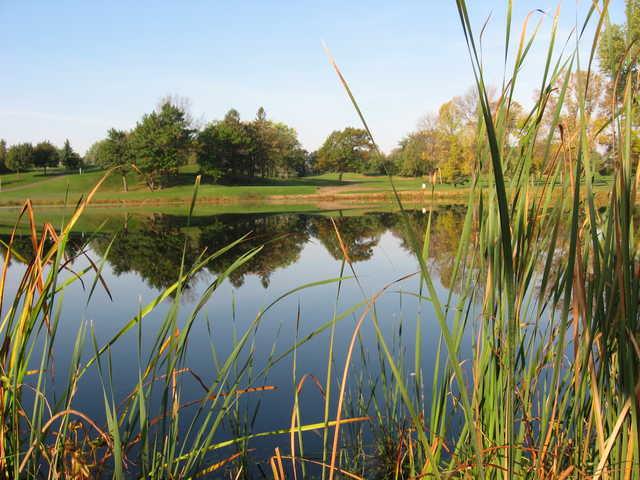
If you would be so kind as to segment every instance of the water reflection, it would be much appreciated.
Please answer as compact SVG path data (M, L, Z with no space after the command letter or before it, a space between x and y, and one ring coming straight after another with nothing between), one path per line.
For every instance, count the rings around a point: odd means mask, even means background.
M340 243L342 241L350 261L354 262L365 261L371 258L374 248L378 243L381 235L395 224L399 218L393 214L382 213L356 217L350 217L340 216L334 219L325 217L315 217L309 223L309 228L313 236L318 239L334 259L340 259L344 257Z
M317 241L337 261L344 257L343 247L352 263L370 260L383 234L389 232L399 239L400 246L406 251L412 252L405 223L399 214L386 212L352 216L339 212L332 215L296 214L218 215L194 217L190 222L186 216L159 213L136 217L134 222L128 215L118 222L112 222L108 232L77 232L72 235L67 254L72 255L88 247L101 257L106 255L115 275L135 272L151 287L162 290L177 281L183 259L186 267L193 265L204 251L212 253L246 235L246 239L235 248L211 261L206 268L211 274L223 273L239 255L261 245L262 251L250 261L234 271L229 279L234 287L240 288L248 275L256 275L264 288L268 288L272 272L296 263L304 246L311 241ZM429 253L433 267L437 269L443 285L449 287L456 247L462 231L464 208L449 206L433 211ZM429 216L419 211L409 211L409 223L420 239L426 230ZM27 261L33 249L29 236L19 236L14 241L14 249ZM8 235L0 235L4 242L8 241Z
M71 235L69 257L82 251L93 257L108 256L102 274L113 295L113 302L99 288L87 305L87 290L77 283L66 290L54 360L62 377L72 358L78 325L87 320L98 344L105 344L141 307L154 299L158 290L172 285L178 277L183 258L187 268L198 260L204 251L212 253L249 233L241 244L213 260L180 300L187 308L196 303L215 276L227 269L242 253L263 245L261 252L234 272L228 282L224 282L203 310L190 335L185 364L209 385L219 369L219 359L227 359L238 335L249 330L255 314L284 292L307 283L339 277L340 261L346 252L367 292L375 292L385 284L418 269L412 253L405 223L400 215L382 212L357 216L345 211L330 214L202 215L192 219L169 213L117 215L99 231L88 228ZM294 388L302 374L310 373L321 379L325 371L330 332L319 327L332 319L336 311L343 312L362 301L361 284L347 280L340 284L321 285L282 300L263 319L242 362L250 358L257 370L268 369L264 376L239 368L239 384L243 389L267 384L278 387L274 390L241 398L254 421L252 432L269 431L289 425ZM436 322L429 308L421 309L414 297L404 295L401 291L417 291L417 277L412 277L375 305L382 321L381 331L395 352L406 352L407 358L413 358L415 318L421 318L424 329L421 337L424 371L429 373L440 342ZM153 344L171 305L166 302L113 345L111 352L120 398L129 393L139 380L136 367L139 351L146 352ZM450 281L453 259L462 230L465 208L443 207L432 212L429 262L438 292L444 294ZM371 328L362 328L359 338L362 348L353 366L354 385L371 396L379 374L377 336ZM102 418L101 400L94 397L100 390L99 378L87 375L73 407L95 418ZM335 326L334 362L342 366L356 318L345 317ZM320 421L316 414L325 408L321 395L310 394L301 401L308 421ZM414 210L409 214L409 223L420 239L426 230L429 216ZM201 385L184 378L184 402L202 398ZM21 236L13 244L25 258L32 249L29 236ZM314 338L296 351L295 368L286 352L302 338ZM279 439L265 440L264 452L272 452ZM79 271L88 263L82 258L68 265ZM220 440L239 435L232 427L221 434ZM9 280L20 278L20 265L15 265L14 274L9 270ZM300 373L292 383L292 371ZM275 351L278 364L271 363ZM432 384L426 373L425 384Z
M112 237L106 235L98 237L91 242L91 247L99 254L103 256L107 254L107 250L111 244L108 259L115 274L119 275L130 272L136 272L146 281L148 285L158 289L163 289L174 283L178 278L184 247L186 252L185 259L187 264L197 256L196 246L190 237L178 225L171 222L169 218L163 215L155 215L135 229L124 228L112 243Z
M235 251L217 258L208 267L209 271L216 274L223 272L238 255L261 245L263 250L249 262L241 266L230 275L230 282L236 287L242 286L246 275L257 275L265 288L269 287L269 278L276 269L285 267L295 263L298 259L303 246L309 241L309 235L306 217L295 215L252 216L238 216L231 215L218 217L214 219L200 219L198 223L203 225L199 231L199 245L201 250L205 248L212 252L222 248L246 234L250 234Z
M452 287L451 283L456 251L462 232L462 228L466 211L464 207L456 206L440 209L434 212L431 220L432 224L429 236L429 255L431 263L436 269L439 275L441 284L448 288ZM411 227L419 236L420 240L428 229L428 215L413 212L409 214ZM407 228L399 222L396 222L391 229L395 236L399 238L401 247L408 251L412 251L410 242L407 236Z

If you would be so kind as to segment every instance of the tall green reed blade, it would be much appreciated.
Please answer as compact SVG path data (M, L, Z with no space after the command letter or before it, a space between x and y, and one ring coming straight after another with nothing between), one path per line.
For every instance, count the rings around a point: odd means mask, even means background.
M454 339L448 326L445 313L439 300L437 292L427 265L421 254L420 244L417 239L392 178L389 174L389 181L397 204L400 210L410 242L411 247L419 262L420 272L426 283L429 293L429 297L432 304L447 347L450 365L454 372L462 400L465 420L470 427L473 446L477 461L475 466L478 470L480 475L484 476L484 463L481 442L473 427L473 411L462 369L458 360ZM409 409L412 420L416 426L423 451L427 456L436 478L440 477L439 469L435 465L431 447L412 404L412 400L404 386L402 375L396 366L392 370L403 395L405 406ZM366 132L379 153L375 140L353 94L340 70L327 49L325 47L331 63L356 110ZM385 352L388 359L392 359L387 348Z
M328 425L330 418L331 397L332 389L334 354L335 336L338 319L338 305L340 297L342 282L340 281L337 285L334 306L333 317L331 322L328 354L327 355L327 360L325 386L325 393L323 417L326 425ZM323 429L322 448L322 461L323 465L322 472L322 479L326 478L327 470L326 466L328 451L328 437L329 433L328 428ZM341 263L339 277L343 277L346 264L344 258Z
M504 274L506 293L506 305L500 307L505 313L507 319L506 326L507 338L506 343L507 355L507 398L505 415L506 431L506 444L510 446L514 444L515 438L514 432L515 416L515 346L519 321L515 303L515 284L513 264L513 248L511 236L510 216L503 170L499 134L496 130L484 79L483 69L471 27L465 0L457 0L456 2L471 61L489 145L495 192L497 199L499 212L500 236L502 247L501 261L504 266ZM515 460L512 450L507 448L507 467L509 474L513 474Z

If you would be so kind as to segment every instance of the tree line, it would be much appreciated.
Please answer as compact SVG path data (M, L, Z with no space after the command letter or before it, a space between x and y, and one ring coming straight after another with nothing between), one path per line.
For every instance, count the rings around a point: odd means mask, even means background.
M230 109L222 119L196 129L187 108L174 99L166 99L152 112L144 115L131 130L110 129L105 138L94 143L83 158L73 150L68 140L59 149L46 140L37 144L21 143L8 148L5 140L0 140L0 168L17 172L33 168L42 168L45 175L48 168L62 166L72 171L84 165L112 168L122 176L123 190L127 190L127 175L133 171L142 176L151 191L167 185L183 165L196 164L209 181L231 184L270 178L300 176L330 172L338 173L340 182L344 173L389 174L416 177L434 175L443 182L456 184L465 182L475 171L482 136L479 104L476 93L472 90L443 103L436 113L425 116L414 131L406 135L392 151L386 155L377 150L366 131L352 126L331 132L317 152L307 152L299 142L296 130L283 123L270 120L261 106L252 120L244 121L236 109ZM605 125L610 114L613 91L610 75L591 74L585 113L592 119L593 130L590 136L592 155L602 174L610 172L613 139ZM577 71L570 76L559 115L565 134L574 135L579 101L585 73ZM519 140L519 127L526 121L528 113L518 102L512 101L506 122L514 152ZM533 170L540 173L544 170L544 149L560 149L560 132L551 132L549 146L546 134L537 139ZM541 122L551 130L561 85L548 95L549 106ZM640 139L636 128L632 150L637 157L640 150Z
M20 172L35 168L42 168L45 175L47 174L47 168L63 167L69 170L76 170L83 166L82 157L74 151L70 144L69 140L66 140L62 148L58 148L48 141L43 141L35 145L31 143L27 142L16 144L8 147L6 140L0 139L0 171L9 171Z
M143 116L133 129L129 131L110 129L106 138L95 143L87 152L88 162L107 168L114 168L121 173L123 180L123 189L127 190L126 175L131 169L142 175L150 189L161 188L177 174L180 167L186 164L196 164L209 181L224 183L239 183L264 178L302 176L311 172L310 167L311 155L301 147L296 130L283 123L268 119L265 110L260 106L254 119L247 121L242 120L237 110L231 108L222 119L210 122L201 128L196 128L183 102L170 98L164 100L156 110Z
M375 163L373 145L363 130L350 127L331 133L318 152L308 152L302 147L295 129L283 123L269 119L261 106L252 120L244 121L237 110L231 108L222 119L210 122L201 128L195 127L186 100L167 96L151 113L144 114L131 130L110 129L105 138L94 143L88 150L83 158L76 154L67 140L62 149L58 149L46 140L34 146L28 143L14 145L7 149L6 142L1 141L0 165L5 170L18 172L41 167L46 175L46 168L61 166L74 169L84 165L115 169L122 177L124 191L128 190L127 175L133 171L142 176L151 190L164 187L178 174L180 166L196 163L209 181L225 183L238 183L264 178L300 176L331 171L342 173L349 171L378 174L381 170Z
M614 109L620 112L619 98L614 97L615 73L603 69L601 74L592 72L588 80L588 87L585 92L586 72L577 71L570 74L565 87L562 77L550 92L536 92L536 95L546 95L547 107L541 121L541 134L534 141L532 172L539 175L546 171L545 159L551 158L547 152L559 152L564 148L573 149L577 144L579 110L581 103L580 98L584 95L585 114L589 127L587 133L590 158L597 172L602 175L610 174L613 167L614 129L610 120L614 117ZM435 114L427 115L419 124L417 129L405 136L388 156L388 163L396 174L410 176L436 175L442 181L455 184L464 181L477 171L477 159L482 150L483 124L480 118L480 108L475 91L471 90L467 94L455 97L443 104ZM510 155L518 155L521 142L521 129L530 115L518 102L512 101L505 120L509 150L504 157L508 160ZM640 156L640 119L633 119L632 140L630 147L633 158L637 161ZM490 99L490 104L497 104L497 99ZM510 173L508 161L505 172ZM554 119L555 114L559 116L557 124Z

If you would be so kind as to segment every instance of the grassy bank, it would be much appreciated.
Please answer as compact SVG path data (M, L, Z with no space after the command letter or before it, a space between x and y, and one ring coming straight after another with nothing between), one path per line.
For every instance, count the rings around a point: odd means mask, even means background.
M266 201L276 204L309 204L334 201L382 202L392 200L391 190L387 176L367 176L359 174L345 174L342 183L338 179L338 174L324 174L310 177L265 180L245 185L222 185L207 183L206 177L200 185L198 201L203 204L249 204ZM34 171L2 175L2 190L0 194L0 206L19 206L28 198L36 205L75 205L82 195L86 195L103 175L103 171L95 170L81 174L52 170L45 177L41 171ZM94 205L104 204L139 205L162 205L188 203L191 199L193 185L198 174L195 166L186 166L174 180L172 184L160 190L150 191L140 178L132 173L128 175L129 191L124 193L119 175L111 175L94 198ZM428 196L421 186L429 181L421 178L395 177L394 182L398 191L415 200ZM435 194L443 198L466 198L471 183L458 186L443 184L436 185ZM598 177L595 186L605 192L612 179ZM487 175L479 180L480 185L489 185L489 180Z

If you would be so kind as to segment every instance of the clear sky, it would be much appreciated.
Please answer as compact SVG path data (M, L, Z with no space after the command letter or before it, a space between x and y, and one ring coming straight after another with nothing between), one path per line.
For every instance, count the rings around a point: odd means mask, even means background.
M332 130L359 122L326 58L320 42L326 42L350 83L383 150L389 150L428 113L453 96L464 93L474 82L454 0L278 1L259 0L249 1L36 1L0 0L0 136L10 143L47 139L59 145L67 138L82 153L111 127L129 129L167 93L190 98L194 118L208 121L221 118L230 107L238 109L244 119L251 119L262 105L270 117L295 127L305 148L315 150ZM491 80L498 84L502 74L505 0L468 0L477 34L488 14L492 16L482 45ZM526 104L530 99L542 67L551 17L545 19L538 43L522 76L519 99ZM561 36L565 40L591 0L568 0L562 5ZM517 34L528 11L539 8L552 14L558 3L545 0L515 0L514 25ZM623 0L614 0L613 20L620 21Z

